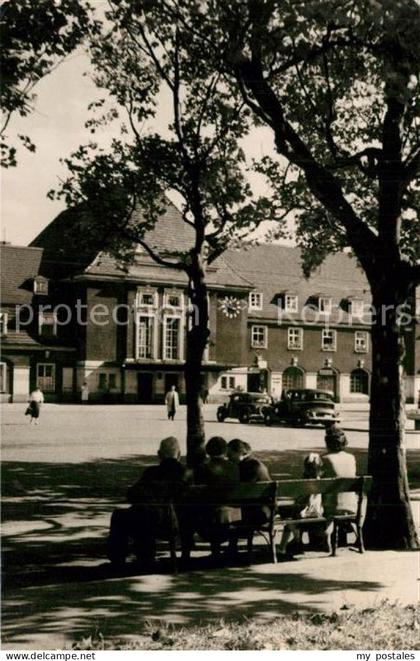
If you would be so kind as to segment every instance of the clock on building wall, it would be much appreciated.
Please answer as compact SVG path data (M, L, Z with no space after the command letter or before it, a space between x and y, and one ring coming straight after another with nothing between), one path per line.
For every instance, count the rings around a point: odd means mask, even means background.
M232 296L227 296L220 300L219 301L219 306L223 314L229 318L233 318L237 317L240 313L241 309L241 305L240 301L236 298Z

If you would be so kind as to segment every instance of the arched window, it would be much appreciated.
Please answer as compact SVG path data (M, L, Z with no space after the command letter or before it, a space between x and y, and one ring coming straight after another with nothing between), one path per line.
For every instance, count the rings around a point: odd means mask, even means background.
M350 377L350 392L368 395L369 393L369 375L367 371L359 368L352 371Z
M304 373L302 369L297 367L289 367L283 371L282 384L283 390L296 389L304 387Z

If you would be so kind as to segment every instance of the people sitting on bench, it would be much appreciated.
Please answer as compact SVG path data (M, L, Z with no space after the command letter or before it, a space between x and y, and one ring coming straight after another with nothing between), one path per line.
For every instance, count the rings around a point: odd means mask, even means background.
M328 452L322 456L323 472L323 478L344 478L356 476L356 461L354 456L345 450L348 444L345 433L337 427L326 429L325 442ZM333 493L325 494L323 500L324 514L327 519L331 514L343 513L354 513L357 509L357 501L356 494L352 492L346 493Z
M348 444L347 438L343 430L337 427L332 427L326 429L325 442L328 452L322 456L324 478L344 478L356 476L356 461L354 456L345 450ZM336 493L332 492L324 495L323 500L324 514L325 518L329 519L334 515L343 515L356 513L357 509L357 497L354 492ZM351 531L351 526L345 523L339 527L338 534L338 546L345 546L347 543L347 532ZM326 531L329 538L332 529L332 524L329 524Z
M263 462L252 456L252 450L250 444L245 441L236 438L231 440L228 444L227 455L230 461L239 466L239 476L241 482L254 482L271 481L271 477L267 468Z
M308 530L303 526L291 524L285 524L278 549L278 555L279 561L285 561L293 558L293 553L303 553L302 533ZM299 519L309 519L322 517L323 513L322 494L312 494L298 497L289 515L290 518ZM322 460L318 453L311 453L305 457L304 462L303 479L320 479L322 474Z
M250 444L245 441L236 438L231 440L228 444L227 454L229 461L239 466L239 478L241 482L246 482L250 483L271 481L271 477L266 465L251 454L252 450ZM258 525L265 523L268 519L270 512L268 508L263 506L248 505L242 508L242 520L249 522L254 522Z
M129 552L129 541L133 540L133 550L142 566L148 568L154 563L156 548L156 539L160 538L167 539L169 533L173 534L174 529L177 525L177 518L172 504L183 497L186 486L190 478L190 471L179 461L181 453L178 440L174 437L168 437L161 441L158 452L159 464L146 468L138 481L127 491L127 499L132 507L124 509L117 509L112 513L108 545L108 556L112 564L117 567L124 564Z

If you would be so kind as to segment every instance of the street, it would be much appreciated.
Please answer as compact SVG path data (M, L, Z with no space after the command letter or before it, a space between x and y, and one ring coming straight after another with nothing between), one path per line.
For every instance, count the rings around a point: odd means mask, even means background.
M2 461L72 462L89 461L101 458L111 459L136 454L155 455L159 440L168 435L177 435L185 454L186 411L184 406L180 407L174 422L167 421L164 406L83 405L46 404L43 408L38 426L32 426L24 415L25 404L13 404L2 406ZM322 428L294 428L282 426L265 427L262 423L241 424L232 419L220 424L216 419L216 405L207 405L204 412L206 424L206 436L219 435L228 440L238 437L249 442L255 452L323 450L324 446L324 432ZM368 411L341 410L341 425L346 432L350 448L366 450L368 443ZM407 450L420 450L420 433L414 431L413 420L407 420Z

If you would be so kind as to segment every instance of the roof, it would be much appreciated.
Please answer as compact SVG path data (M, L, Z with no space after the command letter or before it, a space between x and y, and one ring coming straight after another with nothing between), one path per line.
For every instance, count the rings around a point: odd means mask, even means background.
M43 252L40 248L16 246L5 244L0 244L1 276L1 298L4 305L11 304L13 305L31 303L33 296L33 280L38 274L42 258Z
M302 267L302 255L299 248L275 244L264 244L256 246L247 246L240 249L227 251L224 256L233 270L243 278L253 283L253 290L263 294L263 309L259 311L250 311L250 317L260 319L279 319L279 298L286 293L292 293L298 296L299 316L303 306L321 295L333 298L333 306L339 306L346 300L353 298L370 301L370 288L362 270L353 256L343 253L328 256L309 279L305 278ZM345 321L347 315L345 309L340 309L341 320ZM338 315L337 309L331 316L331 322Z

